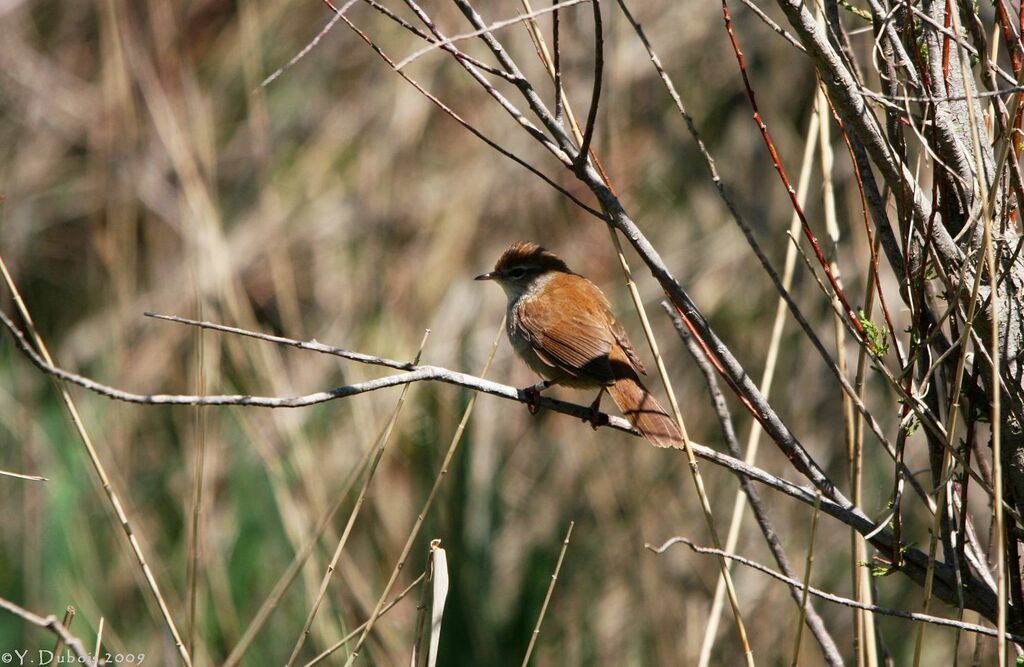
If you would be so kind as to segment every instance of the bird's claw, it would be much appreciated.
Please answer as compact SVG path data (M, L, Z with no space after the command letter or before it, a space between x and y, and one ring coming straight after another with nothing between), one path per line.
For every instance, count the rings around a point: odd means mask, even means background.
M595 431L602 426L608 426L610 422L608 415L600 411L600 406L603 390L591 405L589 409L589 413L580 419L585 423L589 423Z
M596 430L602 426L607 426L610 422L607 415L591 405L590 414L580 417L580 421L591 425L589 426L595 430Z
M526 405L531 415L536 415L538 412L540 407L539 403L541 391L536 385L525 388L521 390L526 401Z

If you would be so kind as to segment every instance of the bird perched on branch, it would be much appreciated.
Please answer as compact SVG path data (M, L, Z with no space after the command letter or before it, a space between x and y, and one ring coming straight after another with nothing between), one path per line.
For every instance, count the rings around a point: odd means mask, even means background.
M591 408L591 424L597 429L600 403L603 393L608 392L630 423L652 443L662 447L683 447L683 438L677 424L654 398L638 376L647 373L625 331L612 314L608 300L599 288L588 279L573 272L556 254L534 243L514 243L500 257L491 272L477 276L475 280L493 280L503 288L507 297L507 335L516 353L546 381L524 390L531 400L528 405L532 413L536 413L538 392L554 384L600 391Z

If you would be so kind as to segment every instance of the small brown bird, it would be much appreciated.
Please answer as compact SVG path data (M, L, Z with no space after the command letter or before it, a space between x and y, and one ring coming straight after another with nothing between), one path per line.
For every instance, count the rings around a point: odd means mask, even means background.
M536 372L546 379L541 388L556 384L577 388L595 388L600 391L592 406L594 417L590 420L596 429L596 417L603 392L607 391L632 425L656 446L682 448L683 440L678 426L649 392L637 374L647 374L623 327L616 321L606 297L594 283L570 270L566 263L551 251L528 241L511 245L498 260L492 272L477 276L475 280L495 280L507 295L507 334L517 354ZM531 388L534 398L541 389Z

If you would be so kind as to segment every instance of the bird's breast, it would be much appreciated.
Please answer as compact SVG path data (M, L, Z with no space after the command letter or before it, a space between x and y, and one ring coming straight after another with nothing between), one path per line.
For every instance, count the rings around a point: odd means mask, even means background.
M525 361L532 370L547 379L552 380L562 375L559 370L544 362L536 352L528 332L522 324L523 310L528 307L528 297L523 297L509 304L506 326L508 338L516 354Z

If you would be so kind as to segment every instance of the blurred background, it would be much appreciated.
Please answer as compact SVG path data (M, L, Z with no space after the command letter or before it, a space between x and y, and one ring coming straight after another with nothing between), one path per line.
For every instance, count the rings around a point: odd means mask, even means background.
M54 1L5 0L0 8L0 252L59 365L135 393L301 394L381 376L383 369L145 318L144 310L193 317L404 360L413 358L427 328L422 361L478 375L498 331L506 300L497 287L473 282L513 240L532 240L552 248L606 291L649 367L654 367L604 225L446 117L340 23L306 57L263 89L259 82L298 53L332 17L316 0ZM396 586L396 593L423 571L431 538L447 549L451 584L442 633L439 665L514 665L522 661L570 520L575 528L534 655L537 665L680 665L696 661L717 576L717 561L679 548L657 557L643 547L678 534L709 544L683 455L553 413L531 417L521 404L481 395L455 459ZM402 391L398 387L295 411L126 405L74 388L70 389L180 629L192 637L196 665L222 663L286 568L384 430ZM146 655L146 664L176 664L176 651L57 392L4 338L0 344L0 469L48 477L47 483L0 478L0 595L45 616L75 606L74 634L93 639L102 617L107 650ZM711 185L702 161L638 40L613 3L606 3L606 70L595 147L634 218L751 374L761 375L777 296ZM716 4L660 0L632 5L707 141L731 194L780 267L792 210L759 138ZM368 618L424 502L471 394L452 385L413 385L300 658L307 660ZM758 99L787 168L796 179L816 88L813 69L739 2L732 10ZM791 321L784 333L772 403L835 479L847 479L839 387ZM590 197L445 55L435 50L406 71L482 131L590 203ZM243 664L284 664L295 643L356 497L352 491L248 652ZM658 304L661 292L635 255L629 254L694 441L724 448L702 378ZM799 615L784 586L747 569L734 574L755 654L765 664L788 664ZM859 200L844 145L836 141L835 182L842 249L852 260L839 267L851 294L862 300L867 251ZM569 97L582 117L590 98L593 64L591 8L582 5L562 11L563 64ZM381 619L362 654L371 665L409 664L419 590ZM849 596L851 592L850 531L823 520L813 584ZM811 509L766 491L767 506L799 572L807 546ZM397 61L423 45L370 8L357 2L347 14ZM888 500L891 463L873 442L866 454L865 512L880 517ZM829 304L799 267L794 294L830 347L835 347ZM701 468L723 536L738 484L731 475L705 463ZM0 648L52 648L52 635L0 612ZM187 602L197 451L204 460L194 624ZM537 381L502 337L489 378L520 387ZM499 35L530 79L546 81L525 28L516 24ZM921 591L897 575L883 580L879 604L916 610ZM913 625L886 618L879 631L899 664L912 652ZM845 655L850 652L853 617L848 609L816 604ZM712 664L738 664L741 651L727 610ZM890 433L895 430L894 398L869 377L869 403ZM453 5L429 2L425 7L449 35L470 29ZM736 550L763 562L771 558L750 520ZM766 442L758 464L796 482L798 473ZM486 0L476 5L488 22L516 15L520 5ZM821 228L820 167L813 168L807 212ZM947 631L931 629L925 660L949 650ZM820 650L805 633L800 664L820 664ZM742 443L751 419L731 404ZM554 394L585 405L593 396L555 388ZM907 463L920 468L925 458L911 438ZM871 48L869 32L852 38L861 55ZM492 63L480 44L464 43L465 50ZM907 526L908 540L924 540L924 527ZM0 304L13 316L11 293L3 289Z

